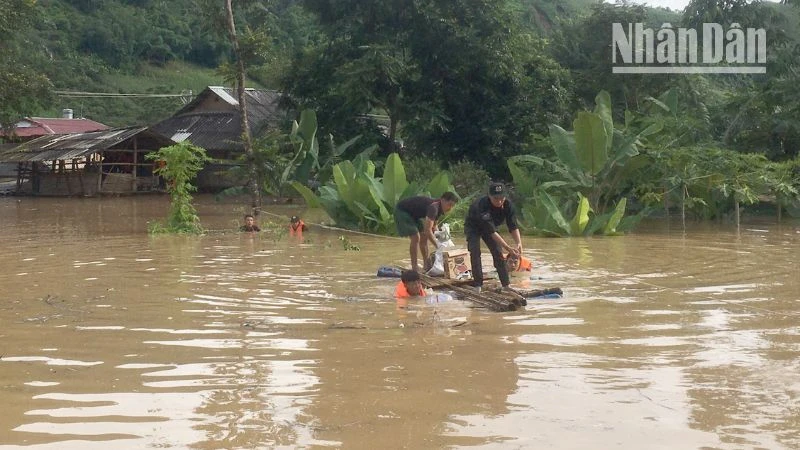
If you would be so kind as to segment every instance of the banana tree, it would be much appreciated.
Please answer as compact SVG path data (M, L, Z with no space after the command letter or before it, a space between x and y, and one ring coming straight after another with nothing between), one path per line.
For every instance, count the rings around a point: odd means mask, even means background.
M319 145L316 137L317 127L317 122L316 113L312 110L303 110L300 114L300 120L292 122L292 127L289 137L290 142L294 145L295 151L294 155L285 168L281 177L281 186L293 180L298 180L302 182L307 182L312 171L319 168Z
M522 211L522 221L531 233L551 237L580 236L587 236L595 234L612 235L621 235L633 228L643 216L639 214L632 216L624 216L627 202L624 197L618 202L612 210L603 214L595 214L589 205L588 199L581 194L577 192L577 200L574 206L574 214L570 220L567 210L562 211L558 201L544 190L538 190L534 196L533 201L527 202Z
M534 229L548 230L545 234L567 235L584 234L587 230L617 232L617 226L590 225L588 219L577 221L585 225L579 227L571 226L566 220L558 205L560 199L564 199L563 211L574 211L581 218L592 213L595 222L601 218L613 219L618 213L622 218L626 202L618 201L610 215L605 214L611 202L620 197L620 184L646 160L639 158L639 147L643 139L660 131L663 126L661 121L655 120L639 131L633 133L615 129L609 93L602 91L595 97L595 109L591 111L580 111L573 123L573 131L567 131L557 125L550 125L550 139L557 159L553 161L532 155L521 155L509 159L508 165L515 183L529 201L523 205L523 214ZM546 226L542 228L543 223L556 226L556 230ZM559 210L560 220L554 214Z
M385 162L383 176L379 178L375 177L375 164L362 153L352 161L346 160L334 165L332 169L332 180L320 188L318 195L302 184L296 181L291 184L303 197L309 207L322 207L338 226L389 234L394 233L394 209L398 201L410 196L424 194L439 197L443 192L453 189L446 172L440 173L424 187L407 181L404 167L397 152L390 154Z

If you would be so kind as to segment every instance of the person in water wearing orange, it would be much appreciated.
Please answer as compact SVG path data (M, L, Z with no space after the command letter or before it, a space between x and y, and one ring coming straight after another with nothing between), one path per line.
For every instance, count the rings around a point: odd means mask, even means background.
M297 216L291 216L289 230L291 236L296 236L302 239L303 232L307 230L307 227L302 220Z
M532 262L527 258L521 255L516 255L512 253L505 255L504 260L506 260L507 267L509 272L530 272L532 269Z
M253 215L248 214L244 216L244 225L240 226L240 231L245 232L257 232L261 231L259 227L255 223L255 219Z
M423 296L427 295L424 289L418 272L412 270L402 271L400 282L397 283L395 290L395 297L400 298L406 298L414 296Z

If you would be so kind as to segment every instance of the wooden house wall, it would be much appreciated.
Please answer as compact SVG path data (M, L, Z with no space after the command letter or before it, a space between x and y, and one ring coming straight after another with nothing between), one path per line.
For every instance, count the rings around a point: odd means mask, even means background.
M52 172L35 174L31 178L20 185L20 193L26 194L48 196L91 196L97 194L99 172L71 171L67 172Z

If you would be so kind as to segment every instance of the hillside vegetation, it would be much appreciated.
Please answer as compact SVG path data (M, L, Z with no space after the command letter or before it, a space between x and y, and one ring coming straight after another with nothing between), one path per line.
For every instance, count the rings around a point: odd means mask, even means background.
M209 85L232 85L231 78L226 68L230 47L219 16L221 5L205 0L39 0L0 0L11 9L21 9L30 19L16 40L21 60L31 70L46 76L56 91L70 91L133 94L179 94L198 91ZM289 66L293 55L324 41L312 15L298 1L283 0L270 3L271 12L250 9L236 17L240 24L268 30L269 41L258 51L270 54L249 71L251 86L280 88L280 78ZM49 96L29 111L18 111L24 115L57 116L62 108L72 108L78 115L116 126L146 123L166 117L181 104L181 98L99 98L60 95ZM550 0L519 0L515 7L519 11L522 22L538 33L550 33L561 23L572 20L588 10L591 0L554 1Z
M375 143L382 157L400 149L413 174L470 163L491 176L537 187L538 208L559 203L574 210L578 193L607 205L626 195L645 204L678 202L704 216L717 216L735 203L753 203L761 196L788 199L796 192L800 146L800 48L798 36L800 1L692 0L684 12L583 0L275 0L267 2L234 0L234 18L248 85L282 90L297 111L316 110L318 136L335 136L338 143L359 135L361 149ZM72 108L77 114L112 125L149 124L171 115L188 95L210 85L234 85L236 71L222 1L205 0L0 0L0 57L6 70L0 73L0 123L8 125L24 116L57 115L61 108ZM656 29L665 23L696 28L707 22L767 29L767 74L613 74L611 66L612 23L643 23ZM566 176L575 162L558 152L584 150L619 155L608 162L609 192L584 191L585 183L595 189L600 167ZM581 139L589 119L606 123L607 147ZM347 153L326 142L313 164L328 169ZM145 94L135 99L77 97L64 91ZM624 160L638 155L626 171L618 170ZM147 94L173 94L171 98L148 98ZM720 159L731 163L722 175ZM270 150L273 161L285 150ZM524 177L531 164L540 168ZM292 180L284 170L281 184ZM505 162L514 157L518 167Z

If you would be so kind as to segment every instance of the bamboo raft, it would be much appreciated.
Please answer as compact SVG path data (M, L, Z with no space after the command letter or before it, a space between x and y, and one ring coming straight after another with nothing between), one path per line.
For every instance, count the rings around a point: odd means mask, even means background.
M514 292L503 291L486 287L479 293L468 285L473 281L469 280L453 280L445 278L437 278L421 273L420 278L424 285L430 288L442 288L450 290L456 293L460 300L468 300L479 306L498 312L503 312L514 311L527 304L527 298L535 297L550 294L562 294L562 290L558 287L539 290L514 291Z

